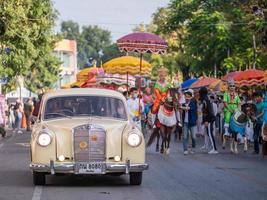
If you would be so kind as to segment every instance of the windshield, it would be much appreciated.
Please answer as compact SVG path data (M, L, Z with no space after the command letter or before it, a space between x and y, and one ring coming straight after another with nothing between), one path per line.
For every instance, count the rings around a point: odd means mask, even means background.
M127 120L127 116L124 104L122 100L116 98L99 96L65 96L63 97L57 97L48 99L45 106L44 119L63 118L67 117L67 118L83 116L108 117L111 118L115 118L125 120Z

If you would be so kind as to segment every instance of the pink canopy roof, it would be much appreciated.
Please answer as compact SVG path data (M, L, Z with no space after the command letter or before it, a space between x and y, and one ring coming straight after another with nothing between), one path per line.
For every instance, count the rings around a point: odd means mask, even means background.
M129 52L148 53L157 53L162 54L166 52L167 44L164 40L157 35L151 33L137 32L136 33L132 33L125 36L117 40L117 44L120 50L122 51Z

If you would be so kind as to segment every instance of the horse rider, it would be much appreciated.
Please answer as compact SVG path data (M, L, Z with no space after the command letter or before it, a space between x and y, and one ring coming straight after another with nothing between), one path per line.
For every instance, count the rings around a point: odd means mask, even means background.
M225 148L226 138L230 136L229 130L229 126L231 118L231 117L237 108L240 106L241 102L240 98L238 94L235 89L236 89L234 80L229 80L228 83L228 91L225 92L223 97L224 107L224 127L223 144L223 149Z
M159 78L159 79L156 83L154 87L154 92L155 98L152 109L151 111L153 115L152 120L152 121L155 125L155 120L157 112L158 114L159 107L162 102L165 102L166 99L169 95L169 89L173 87L172 86L171 83L167 82L166 77L168 75L168 71L166 68L162 67L158 70Z

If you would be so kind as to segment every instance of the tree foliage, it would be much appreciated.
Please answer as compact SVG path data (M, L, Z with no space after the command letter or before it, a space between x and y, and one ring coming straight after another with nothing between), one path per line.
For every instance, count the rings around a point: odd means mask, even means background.
M112 58L116 57L120 55L118 48L111 42L111 33L108 31L101 28L97 26L83 26L80 31L79 24L75 22L71 21L64 21L61 25L61 31L66 39L73 39L77 41L78 55L78 64L79 68L90 67L92 59L97 61L98 65L102 62L104 62Z
M52 31L57 14L53 7L53 5L50 0L10 0L8 1L0 1L0 20L4 27L4 32L0 37L0 45L1 49L0 58L1 62L0 69L0 76L5 76L9 78L9 81L5 88L7 90L13 89L16 85L16 78L23 75L25 81L26 87L34 91L39 88L50 87L52 83L56 81L58 76L60 62L52 53L57 38ZM10 49L10 52L6 53L5 48Z
M256 67L266 69L267 67L266 57L267 37L267 2L263 0L254 1L250 0L209 0L205 1L201 0L171 0L170 4L165 8L160 8L154 13L152 25L155 27L154 32L161 35L168 41L169 47L168 51L169 55L163 60L170 59L175 60L172 67L180 69L183 73L185 79L192 73L200 75L204 73L209 74L214 73L214 66L216 66L220 74L224 74L228 70L243 70L252 67L255 61ZM255 57L253 46L253 35L255 36L257 47Z

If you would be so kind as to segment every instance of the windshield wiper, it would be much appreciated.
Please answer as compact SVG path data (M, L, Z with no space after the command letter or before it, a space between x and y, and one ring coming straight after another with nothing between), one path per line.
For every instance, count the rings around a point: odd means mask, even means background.
M72 119L72 117L68 115L66 115L62 113L48 113L44 115L46 116L45 117L48 115L57 115L65 117Z

